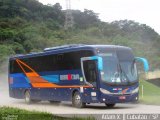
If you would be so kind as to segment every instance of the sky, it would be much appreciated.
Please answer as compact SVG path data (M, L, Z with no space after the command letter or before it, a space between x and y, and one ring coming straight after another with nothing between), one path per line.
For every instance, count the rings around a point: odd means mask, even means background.
M93 10L95 13L99 13L99 18L103 21L107 22L111 22L117 20L125 20L123 19L133 20L142 24L145 24L151 27L157 32L160 34L160 0L71 0L71 9L78 9L82 11L85 9ZM40 0L38 1L44 4L51 4L60 3L63 9L66 9L66 5L65 1L67 0Z

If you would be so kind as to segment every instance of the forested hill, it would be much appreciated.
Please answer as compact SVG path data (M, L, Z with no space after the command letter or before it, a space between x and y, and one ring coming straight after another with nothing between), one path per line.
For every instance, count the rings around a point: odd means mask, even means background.
M136 56L142 56L148 58L152 69L160 69L160 38L159 34L155 32L152 28L144 24L142 24L129 20L115 21L111 23L103 22L99 19L98 15L91 10L85 10L82 12L78 10L73 10L72 12L74 20L74 27L68 30L64 30L65 16L65 12L62 8L59 3L52 5L44 5L36 0L0 0L0 62L2 63L4 59L8 56L12 54L16 54L27 53L35 51L41 51L43 48L48 47L66 44L80 43L87 44L112 44L128 46L133 48L134 52Z

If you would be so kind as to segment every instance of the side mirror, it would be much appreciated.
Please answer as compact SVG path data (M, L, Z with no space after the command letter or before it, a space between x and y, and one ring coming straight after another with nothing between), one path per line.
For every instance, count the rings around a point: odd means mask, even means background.
M91 57L92 60L97 60L98 62L98 70L101 70L99 71L103 70L103 62L102 57L96 56Z
M103 62L102 57L96 56L90 56L92 57L87 57L81 58L81 61L90 60L97 60L98 64L98 70L101 70L99 71L103 70Z
M139 57L136 57L135 60L139 62L142 62L144 67L144 71L147 72L149 71L149 65L147 59Z

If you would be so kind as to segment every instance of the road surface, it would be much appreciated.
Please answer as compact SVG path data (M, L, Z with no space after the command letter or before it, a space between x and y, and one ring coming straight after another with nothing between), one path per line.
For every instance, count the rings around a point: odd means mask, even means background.
M86 108L80 109L72 107L72 106L70 102L62 102L61 104L57 105L51 104L48 102L47 101L36 103L29 105L25 104L24 100L9 98L8 89L7 78L6 74L2 74L1 76L0 74L0 106L7 106L20 108L28 110L33 110L47 112L54 114L112 114L116 113L119 114L134 113L138 113L136 114L143 113L160 113L160 106L153 105L135 104L117 104L114 108L110 109L106 108L104 104L92 104L87 106Z

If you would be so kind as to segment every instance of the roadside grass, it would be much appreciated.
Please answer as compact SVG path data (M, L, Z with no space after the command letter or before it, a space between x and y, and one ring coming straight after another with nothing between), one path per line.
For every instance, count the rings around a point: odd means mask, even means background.
M0 107L0 120L11 120L9 119L14 120L96 120L92 117L83 118L77 117L76 116L71 118L66 117L62 117L58 116L45 112L29 111L17 108L7 107Z
M150 104L155 105L160 105L160 87L157 86L144 80L140 80L140 87L139 85L140 90L139 93L140 91L139 97L140 103ZM142 84L143 86L143 98L142 95Z

